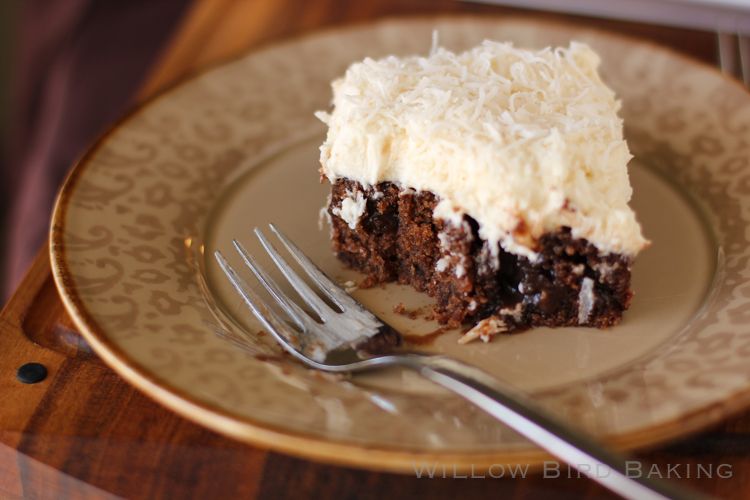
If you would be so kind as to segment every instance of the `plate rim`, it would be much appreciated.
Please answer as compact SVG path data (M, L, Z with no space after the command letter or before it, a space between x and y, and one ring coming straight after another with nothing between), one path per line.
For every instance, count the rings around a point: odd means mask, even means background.
M440 14L426 15L391 16L327 27L260 44L235 56L223 59L186 75L144 100L138 102L100 134L72 166L58 192L52 213L49 235L49 255L53 279L66 310L83 337L105 364L132 385L155 401L187 419L221 434L255 446L329 464L401 473L415 473L415 467L424 464L449 466L457 472L483 472L498 464L522 464L535 468L553 457L545 451L531 447L491 451L432 450L401 448L363 444L332 437L322 437L254 420L202 402L147 371L112 342L86 309L77 292L66 264L63 238L68 203L77 184L93 156L113 134L157 101L170 95L184 84L193 81L217 68L272 48L295 44L306 38L352 31L368 26L426 21L471 21L485 23L546 25L586 32L667 53L683 62L707 69L750 94L750 90L709 64L690 57L670 47L637 37L587 26L570 21L539 19L531 15L513 15ZM680 437L687 437L738 413L750 407L750 384L719 402L713 402L664 422L632 431L602 437L603 442L619 450L630 450L652 447Z

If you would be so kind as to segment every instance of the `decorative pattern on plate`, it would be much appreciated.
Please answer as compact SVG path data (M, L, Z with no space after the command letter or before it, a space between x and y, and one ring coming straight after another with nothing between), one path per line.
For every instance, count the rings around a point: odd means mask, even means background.
M207 256L214 245L213 226L236 185L248 186L280 156L318 142L324 129L311 114L330 100L329 82L352 61L368 56L427 52L433 27L439 29L442 45L459 51L486 39L511 40L521 46L565 45L572 38L590 43L602 56L604 77L621 98L629 143L638 161L680 196L705 230L703 268L696 271L700 300L691 306L695 313L653 346L625 361L587 372L589 341L597 332L578 332L569 352L557 350L557 357L577 357L581 371L556 385L544 383L532 388L543 405L626 448L657 441L696 429L748 404L750 397L750 159L750 96L712 69L651 45L578 28L511 19L440 18L390 21L357 28L325 32L260 50L202 75L162 95L118 125L76 166L60 196L52 224L51 247L54 276L74 319L98 353L119 373L171 408L220 432L306 456L373 467L409 470L413 460L437 459L462 466L544 459L511 431L454 396L405 390L406 378L371 386L314 373L286 361L271 342L251 329L254 352L242 351L222 338L245 335L236 307L218 294ZM651 297L640 310L661 313L678 303L668 297ZM665 260L664 279L669 280L670 268L685 270L683 255L693 248L671 248L675 261ZM528 344L554 338L546 332L508 340L505 350ZM314 157L299 170L303 182L316 182ZM624 346L627 337L615 330L596 339ZM488 360L483 346L466 346L468 359ZM279 206L294 214L294 199L278 199ZM646 231L658 246L671 244ZM515 382L523 373L503 373Z

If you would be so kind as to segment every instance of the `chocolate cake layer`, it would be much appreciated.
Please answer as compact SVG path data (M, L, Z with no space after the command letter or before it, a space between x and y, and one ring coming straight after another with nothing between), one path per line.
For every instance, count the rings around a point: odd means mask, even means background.
M632 295L630 289L631 259L623 255L602 253L586 240L573 238L570 229L565 227L542 236L536 243L538 258L534 263L525 257L507 252L498 246L494 251L478 236L478 223L465 214L459 222L433 218L433 211L439 200L432 193L401 189L395 184L384 182L366 189L354 181L339 179L333 185L328 212L331 217L333 249L342 261L367 275L367 284L395 281L410 285L436 299L435 315L441 323L456 326L466 323L474 324L486 318L497 320L502 327L494 330L509 332L537 326L582 326L605 327L618 323L630 303ZM358 202L354 216L342 212L342 204Z

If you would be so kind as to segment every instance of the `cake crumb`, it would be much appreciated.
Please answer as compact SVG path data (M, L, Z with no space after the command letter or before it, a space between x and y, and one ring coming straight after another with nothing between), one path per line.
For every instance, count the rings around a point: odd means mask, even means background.
M508 328L505 322L500 318L495 316L491 316L480 321L472 328L461 337L459 338L458 343L463 345L474 340L479 339L486 343L490 341L496 334L507 332Z
M423 308L408 309L402 302L400 302L392 308L393 312L400 315L405 316L413 320L417 319L423 312Z
M342 285L347 293L351 293L359 288L355 282L351 280L348 280L344 282L343 281Z
M379 283L376 277L372 276L367 276L358 283L358 288L363 289L367 289L371 288L375 286Z
M427 309L425 314L422 319L423 319L427 321L434 321L437 317L436 311L435 311L434 307L428 307L425 309Z

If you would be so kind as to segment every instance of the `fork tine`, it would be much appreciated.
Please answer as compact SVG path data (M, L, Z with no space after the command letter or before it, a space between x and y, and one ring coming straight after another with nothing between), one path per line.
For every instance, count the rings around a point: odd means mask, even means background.
M731 33L719 32L717 35L719 58L719 62L722 72L727 74L736 76L738 73L737 66L736 48L733 35Z
M225 259L221 252L215 250L214 255L220 267L232 285L256 317L273 336L286 351L305 363L311 363L303 353L306 347L299 335L291 329L265 301L253 290L245 282ZM320 350L313 347L311 355L316 361L321 359Z
M314 263L285 235L273 224L269 224L270 229L278 238L300 266L331 300L343 310L350 308L361 311L363 310L361 305L335 283Z
M746 86L750 86L750 40L749 38L738 33L738 41L740 65L742 78Z
M337 311L333 311L301 278L290 266L286 260L281 256L275 248L268 240L259 228L255 228L254 232L257 237L264 248L279 269L299 295L318 315L324 322L332 317L332 314L337 314Z
M284 294L275 282L255 261L240 242L233 240L233 245L245 263L255 275L258 280L279 305L295 322L303 333L304 343L303 352L310 350L313 339L307 335L315 335L320 342L314 344L314 349L323 348L330 350L345 343L341 336L337 335L335 329L325 329L317 328L310 316Z
M290 316L300 329L304 331L309 321L307 314L293 302L286 297L272 278L266 274L244 247L241 243L236 240L232 240L233 245L245 263L251 270L258 280L286 313Z

